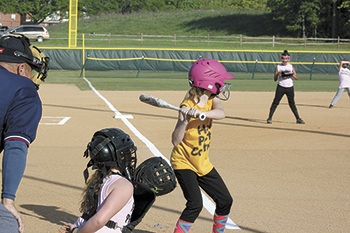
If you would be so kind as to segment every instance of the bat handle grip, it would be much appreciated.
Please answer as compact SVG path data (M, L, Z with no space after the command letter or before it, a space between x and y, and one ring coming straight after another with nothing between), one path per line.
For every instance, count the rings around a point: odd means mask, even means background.
M206 119L206 115L203 113L199 114L196 116L202 121L204 121Z

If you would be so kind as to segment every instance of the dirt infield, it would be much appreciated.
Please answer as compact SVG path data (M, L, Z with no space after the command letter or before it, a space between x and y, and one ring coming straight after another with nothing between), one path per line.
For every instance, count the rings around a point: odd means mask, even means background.
M273 124L265 123L274 92L233 92L229 101L223 103L225 108L227 117L223 120L214 122L210 157L212 162L224 179L234 199L234 204L229 218L241 229L228 229L224 232L349 232L350 226L349 216L350 208L350 157L349 153L350 127L350 101L345 93L333 109L327 108L335 93L325 92L296 92L296 102L301 118L307 122L304 126L296 124L292 113L288 106L284 97L273 118ZM24 218L26 233L49 232L57 232L62 222L74 222L79 213L79 203L84 185L83 172L88 161L83 158L83 153L94 132L100 129L110 127L118 127L129 133L138 148L138 164L154 155L140 136L144 136L168 159L172 148L170 137L176 122L177 112L166 109L159 109L142 103L137 99L141 92L104 91L99 92L123 115L132 115L133 119L113 118L114 113L101 98L92 91L81 91L73 85L43 84L40 89L44 112L36 140L30 147L26 171L17 194L16 204ZM156 202L134 232L138 233L161 232L172 232L185 203L181 190L178 186L172 193L157 198ZM204 208L189 232L202 233L211 232L212 215ZM151 91L146 93L160 97L175 105L183 99L184 92ZM129 127L135 127L140 135L135 135Z

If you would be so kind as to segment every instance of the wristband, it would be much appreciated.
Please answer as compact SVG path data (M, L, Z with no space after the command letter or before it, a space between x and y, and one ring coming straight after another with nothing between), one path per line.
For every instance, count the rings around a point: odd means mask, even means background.
M76 227L72 228L73 229L69 232L71 233L74 233L75 230L79 228L77 227Z

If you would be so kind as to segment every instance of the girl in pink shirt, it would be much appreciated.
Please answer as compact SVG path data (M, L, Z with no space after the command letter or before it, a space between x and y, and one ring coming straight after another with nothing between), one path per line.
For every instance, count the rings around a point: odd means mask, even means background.
M108 128L96 132L87 147L84 156L91 158L84 172L85 182L89 178L88 169L91 165L97 169L87 183L80 209L82 216L78 218L75 224L66 223L60 228L59 232L64 233L90 233L94 232L103 233L121 233L124 227L129 224L134 207L134 200L133 196L134 186L130 181L136 165L136 148L133 142L128 135L119 129L113 128Z
M294 97L294 92L293 79L298 80L298 77L294 68L289 62L290 60L290 55L286 49L280 56L281 64L277 65L275 69L274 76L274 81L278 80L278 84L276 89L275 96L270 108L269 115L267 121L268 125L272 123L272 117L283 96L286 94L288 101L289 106L293 113L296 119L296 123L301 124L306 124L300 117L295 104Z

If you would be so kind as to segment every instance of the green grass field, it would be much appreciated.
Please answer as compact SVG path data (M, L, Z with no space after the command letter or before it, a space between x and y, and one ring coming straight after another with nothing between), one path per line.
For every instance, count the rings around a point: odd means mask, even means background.
M150 12L136 12L128 14L121 14L117 13L104 15L93 16L89 18L82 18L78 20L78 47L82 47L82 34L85 34L85 47L152 47L157 48L161 47L174 48L207 49L237 49L260 50L294 50L345 51L350 49L350 43L342 44L338 47L336 41L326 43L322 45L315 45L313 40L308 41L309 44L306 48L302 40L298 42L298 45L286 45L275 44L275 47L272 46L272 37L287 38L291 37L290 33L281 25L276 24L272 19L273 15L268 12L242 12L203 10L199 11ZM133 39L140 39L141 34L145 35L186 36L229 36L233 39L220 39L221 41L230 40L236 43L207 43L205 38L200 42L178 42L175 44L171 42L172 38L168 38L169 42L160 41L146 41L141 45L141 41L134 41L129 37L124 40L109 41L107 37L95 36L91 34L109 34L114 35L129 35L138 36ZM68 46L68 23L61 23L47 27L53 40L45 41L42 43L34 42L35 46L42 47ZM252 44L251 42L258 41L252 37L260 37L269 38L266 40L261 40L262 44ZM240 45L239 40L240 35L252 38L245 40L248 43ZM297 41L283 41L283 43L295 44ZM113 37L117 39L121 39L121 37ZM99 38L104 40L93 40ZM281 41L276 39L276 43ZM160 38L151 38L155 40ZM197 38L191 40L200 40ZM271 43L265 44L267 41Z
M102 34L123 35L168 35L197 36L237 36L242 35L246 37L263 37L272 38L272 36L289 37L288 33L272 21L272 15L267 12L242 12L220 11L177 11L175 12L157 12L122 14L112 14L95 16L85 19L78 19L78 35L85 34L87 38L97 38L90 33ZM137 71L87 71L86 77L97 90L188 90L187 72L163 72L141 71L137 78ZM281 45L274 47L270 44L243 44L241 48L239 44L211 43L208 47L207 43L184 43L180 42L175 45L171 42L145 42L142 46L139 42L129 41L87 40L85 46L101 48L114 47L118 48L122 47L159 48L214 49L274 50L281 52L285 49L303 51L307 50L328 51L347 51L350 45L341 45L339 49L336 43L330 43L326 45L315 45L304 47L304 45L293 45L289 46ZM276 86L271 73L256 73L252 79L253 73L234 73L235 79L231 81L233 85L231 91L274 91ZM299 74L299 80L294 82L296 91L327 91L336 92L338 84L338 75L313 74L310 81L310 74ZM86 81L80 77L80 71L62 71L50 70L46 83L64 83L75 84L82 90L90 90ZM56 38L68 33L68 23L63 23L48 27L52 38ZM67 40L53 40L40 43L34 42L38 47L67 46ZM82 46L81 36L78 36L78 47Z
M181 90L185 91L189 89L186 72L163 72L141 71L137 78L137 71L86 71L86 77L97 90L116 90L131 91L138 90L142 91L151 90ZM273 81L273 74L260 73L254 74L254 79L252 79L252 73L234 73L235 78L228 82L232 83L231 91L275 91L276 86L276 82ZM322 92L336 92L339 83L337 75L329 75L313 74L311 81L310 78L310 74L298 74L300 79L294 82L296 91L311 92L321 91ZM75 84L82 90L90 90L90 88L85 80L80 75L80 71L64 71L50 70L48 77L44 83Z

